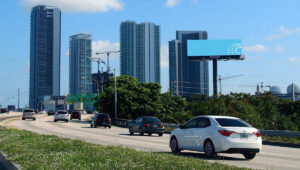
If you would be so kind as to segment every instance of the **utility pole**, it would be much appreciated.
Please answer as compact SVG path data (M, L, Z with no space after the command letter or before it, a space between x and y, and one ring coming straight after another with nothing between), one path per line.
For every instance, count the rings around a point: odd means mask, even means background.
M20 109L19 105L20 99L20 88L18 88L18 111Z
M116 78L115 67L114 70L114 85L115 99L115 119L117 119L117 90L116 87L117 89L116 84Z

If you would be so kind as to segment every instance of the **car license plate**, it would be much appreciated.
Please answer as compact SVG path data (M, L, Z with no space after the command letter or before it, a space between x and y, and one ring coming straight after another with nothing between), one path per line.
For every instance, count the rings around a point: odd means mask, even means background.
M248 138L248 134L244 133L240 134L240 137L244 139L247 138Z
M155 128L159 127L157 125L153 125L154 129Z

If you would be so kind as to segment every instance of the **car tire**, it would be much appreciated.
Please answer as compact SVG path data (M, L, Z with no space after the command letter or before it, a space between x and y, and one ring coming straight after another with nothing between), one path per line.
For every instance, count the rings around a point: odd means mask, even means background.
M97 125L94 124L94 128L97 128Z
M216 155L213 143L209 140L207 140L204 145L204 152L206 157L208 158L212 158L216 156Z
M139 135L142 136L144 135L144 133L140 127L139 131Z
M152 136L152 133L148 133L149 136Z
M256 155L256 153L254 152L247 152L242 154L244 155L245 159L249 160L253 159Z
M93 128L93 125L91 123L90 127Z
M64 121L67 123L68 123L68 120Z
M179 150L178 143L176 137L172 137L170 142L170 146L172 153L176 154L180 153L180 148Z
M37 118L33 118L34 122L36 119Z
M111 129L111 126L108 126L109 129Z
M129 129L130 135L133 135L134 133L132 130L131 126Z
M163 136L163 133L160 133L157 135L162 136Z
M72 120L72 118L69 119Z
M55 122L57 122L56 118L54 121Z
M22 119L23 120L25 120L24 116Z
M81 120L81 118L78 119Z

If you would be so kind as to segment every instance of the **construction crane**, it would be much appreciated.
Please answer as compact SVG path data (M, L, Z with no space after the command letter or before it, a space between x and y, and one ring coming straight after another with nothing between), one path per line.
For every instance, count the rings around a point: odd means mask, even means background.
M109 60L110 62L109 58L110 54L115 53L120 53L120 51L107 51L103 52L96 52L96 55L106 54L107 56L107 63L106 64L107 68L107 72L110 73L110 64ZM101 63L104 63L105 65L105 63L102 59ZM99 70L99 66L98 67L98 72ZM99 61L98 64L99 65Z
M219 77L218 81L219 79L220 89L220 94L222 94L222 90L221 81L224 80L225 80L233 78L241 77L244 75L242 74L238 75L237 75L225 77L222 78L220 74Z
M256 87L256 93L256 94L260 94L260 91L262 91L262 89L266 87L271 88L271 85L264 85L264 83L262 82L259 83L258 82L256 86L254 85L239 85L239 87Z
M100 63L105 64L105 62L100 58L96 58L90 57L89 59L92 61L96 61L98 65L98 74L100 71Z

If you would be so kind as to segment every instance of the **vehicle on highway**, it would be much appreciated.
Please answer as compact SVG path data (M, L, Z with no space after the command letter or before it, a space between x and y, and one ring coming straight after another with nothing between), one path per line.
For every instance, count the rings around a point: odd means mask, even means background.
M1 113L7 113L8 111L8 109L6 108L1 108Z
M55 111L53 110L49 110L48 112L48 116L53 115L55 115Z
M42 110L37 113L41 114L46 114L46 111L44 110Z
M215 157L217 153L239 153L243 154L246 159L253 159L256 155L262 148L262 140L260 132L258 130L239 118L226 116L199 116L190 120L183 125L181 125L176 129L171 132L169 145L173 153L177 153L183 150L189 150L203 152L205 153L206 157L210 158Z
M106 127L111 128L111 120L110 116L106 113L95 113L91 120L91 127L97 128L95 127L99 126L102 126L106 128Z
M69 121L68 116L68 112L64 110L59 110L55 113L54 118L54 122L61 121L69 122L67 121Z
M22 120L29 119L36 120L35 115L36 114L33 109L25 109L23 112L22 116Z
M158 118L154 117L146 116L141 116L143 117L139 117L134 121L132 121L129 127L130 136L131 135L133 135L135 133L139 133L140 135L144 135L144 133L148 133L149 137L150 136L154 133L156 133L160 136L163 136L164 130L164 125Z
M74 119L78 119L81 120L81 115L80 111L72 111L71 113L70 120Z

